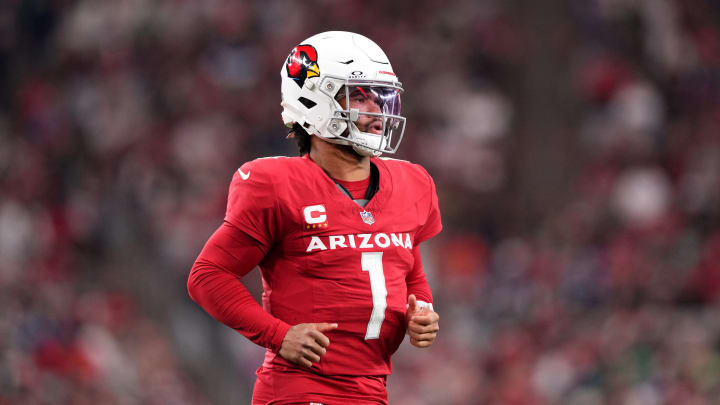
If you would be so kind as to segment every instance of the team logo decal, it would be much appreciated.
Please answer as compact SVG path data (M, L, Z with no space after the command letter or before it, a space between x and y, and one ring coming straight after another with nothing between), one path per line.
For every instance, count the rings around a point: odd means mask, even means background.
M307 206L303 208L303 215L306 223L304 228L309 229L327 228L328 224L327 219L326 209L324 205L320 204L316 205Z
M317 51L312 45L302 44L296 47L290 52L285 65L288 76L291 78L302 88L306 79L319 76L319 67L317 61Z
M372 213L371 213L367 211L363 211L359 213L363 221L364 222L369 225L375 224L374 223L375 221L373 216Z

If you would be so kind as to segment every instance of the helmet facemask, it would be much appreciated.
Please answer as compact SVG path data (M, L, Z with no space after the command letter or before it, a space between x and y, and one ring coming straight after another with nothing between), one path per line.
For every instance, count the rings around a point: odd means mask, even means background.
M392 154L396 152L404 134L405 124L405 117L401 116L401 98L402 88L398 83L390 84L386 82L362 80L363 81L334 78L329 78L337 85L341 85L333 97L335 101L335 108L327 126L327 131L335 137L325 139L330 142L352 146L355 151L364 156L378 156L384 153Z

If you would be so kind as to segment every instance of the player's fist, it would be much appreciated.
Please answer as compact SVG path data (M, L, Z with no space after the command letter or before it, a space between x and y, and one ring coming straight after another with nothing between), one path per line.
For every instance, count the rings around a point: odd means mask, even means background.
M435 339L439 330L439 315L435 312L427 307L419 305L415 296L411 293L408 298L407 321L408 319L408 334L410 338L410 343L414 346L422 348L431 346Z
M284 338L279 352L280 356L293 363L307 367L311 367L313 363L319 362L321 357L326 353L326 349L329 345L330 341L323 333L334 329L338 327L338 323L303 323L291 327L286 334Z

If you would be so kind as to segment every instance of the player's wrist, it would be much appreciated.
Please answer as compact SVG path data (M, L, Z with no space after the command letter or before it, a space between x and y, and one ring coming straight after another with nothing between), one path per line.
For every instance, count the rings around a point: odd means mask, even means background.
M434 308L432 303L427 302L419 300L415 302L418 308L425 308L429 310L434 312ZM406 304L406 310L410 307L408 306L410 305Z
M278 320L276 325L274 334L272 338L268 347L270 350L276 353L279 353L282 347L282 344L288 332L292 326L281 320Z

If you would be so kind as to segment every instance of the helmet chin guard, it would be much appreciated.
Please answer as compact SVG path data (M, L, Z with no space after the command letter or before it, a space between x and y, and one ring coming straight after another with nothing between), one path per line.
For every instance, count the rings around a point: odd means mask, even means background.
M379 156L383 153L395 154L403 137L406 119L401 114L400 96L403 90L385 54L374 42L363 36L353 33L336 31L318 34L306 40L291 51L281 71L282 85L282 117L286 126L291 127L296 123L302 126L309 134L318 136L331 143L351 146L359 154L365 156ZM373 102L367 112L351 107L351 93L357 90ZM340 102L344 98L345 109Z

